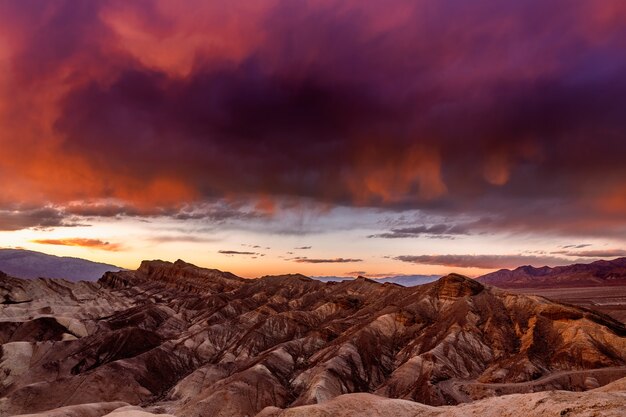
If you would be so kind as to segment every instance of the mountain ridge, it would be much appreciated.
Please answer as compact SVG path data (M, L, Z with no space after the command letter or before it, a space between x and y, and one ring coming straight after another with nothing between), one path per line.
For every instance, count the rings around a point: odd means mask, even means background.
M24 249L0 248L0 270L12 276L27 279L41 278L39 277L66 279L73 281L85 280L88 281L94 281L98 279L107 271L118 271L124 268L113 265L75 257L62 257Z
M368 278L381 283L389 282L404 286L406 287L420 285L435 281L443 275L389 275L391 276L377 277L368 277ZM358 277L336 276L312 276L311 278L324 282L339 281L347 281L356 279Z
M477 277L476 280L483 283L504 288L530 288L535 287L539 288L560 287L584 287L626 285L626 257L609 260L599 260L588 264L580 263L563 266L551 267L545 266L537 268L527 265L521 266L512 270L508 269L503 269Z
M22 280L0 275L0 341L3 353L0 369L7 376L0 384L0 415L41 412L75 404L123 402L182 417L255 415L267 407L289 408L325 402L344 394L363 392L433 405L454 404L485 395L493 384L504 384L512 393L526 390L525 382L553 375L540 389L587 389L593 370L617 369L597 380L603 384L626 375L626 328L610 317L577 307L554 303L542 297L512 294L454 273L432 283L413 288L361 279L328 284L297 275L269 276L249 281L221 271L202 268L183 262L146 261L135 271L107 272L99 281L74 283L61 280ZM582 373L581 378L570 377L568 372Z

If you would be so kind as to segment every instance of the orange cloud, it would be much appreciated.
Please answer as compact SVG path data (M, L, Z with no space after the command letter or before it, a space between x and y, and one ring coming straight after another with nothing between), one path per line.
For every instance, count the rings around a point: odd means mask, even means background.
M49 245L72 246L91 248L100 250L113 251L118 251L122 249L122 245L117 243L112 243L105 241L97 239L79 238L67 238L63 239L39 239L31 240L31 242L39 244Z
M436 199L447 193L447 188L441 176L441 160L438 153L435 149L417 145L412 146L403 152L398 153L396 148L391 152L382 144L365 149L359 153L354 171L347 174L345 179L354 199L357 204L369 204L380 202L387 204L399 203L406 199L427 201Z
M232 2L214 1L216 2L191 1L176 3L166 0L156 0L150 6L152 13L147 13L144 6L127 2L111 2L103 7L99 15L104 24L112 31L116 38L116 46L136 59L148 68L164 71L175 77L187 77L203 57L209 57L212 62L225 61L237 63L246 58L252 50L259 47L264 41L264 32L261 26L263 17L277 1L247 2L245 7Z
M496 154L489 157L484 167L484 176L487 181L492 184L500 186L504 185L508 182L510 175L510 163L504 155Z

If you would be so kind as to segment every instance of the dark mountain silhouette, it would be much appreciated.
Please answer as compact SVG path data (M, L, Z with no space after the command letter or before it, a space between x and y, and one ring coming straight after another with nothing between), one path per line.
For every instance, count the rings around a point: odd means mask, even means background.
M0 249L0 270L12 276L16 277L29 279L42 277L51 278L60 278L72 281L84 280L91 281L96 280L102 276L106 271L120 271L122 268L112 265L71 257L61 257L28 250L18 249Z
M435 281L441 277L440 275L398 275L394 276L371 278L373 280L382 283L388 282L397 284L408 287L412 286L421 285ZM324 282L339 282L353 280L360 277L324 276L315 276L311 278Z
M512 270L504 269L478 277L477 280L483 283L504 288L528 288L608 286L615 285L626 285L626 257L612 260L602 260L586 264L576 264L551 268L547 266L537 268L530 266L522 266Z

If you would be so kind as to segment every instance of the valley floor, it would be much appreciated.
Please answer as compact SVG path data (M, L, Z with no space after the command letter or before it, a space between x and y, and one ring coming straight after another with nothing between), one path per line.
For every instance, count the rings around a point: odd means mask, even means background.
M608 287L590 287L568 288L538 288L508 289L507 291L523 294L530 294L543 296L558 302L572 304L602 312L609 315L625 324L626 322L626 286L612 286Z

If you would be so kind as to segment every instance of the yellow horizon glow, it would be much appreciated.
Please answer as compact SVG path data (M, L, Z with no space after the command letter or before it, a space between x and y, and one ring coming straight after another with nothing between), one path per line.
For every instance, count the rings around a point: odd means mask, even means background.
M324 233L281 234L249 227L245 230L219 226L196 232L197 225L165 218L115 218L90 220L91 225L45 229L28 229L0 232L0 247L22 248L58 256L70 256L113 265L128 269L136 269L143 260L159 259L172 262L178 259L203 267L227 271L246 278L297 273L309 276L340 276L445 275L452 272L474 277L499 269L491 268L458 267L407 263L393 258L400 255L473 254L499 254L549 252L568 242L559 237L552 238L524 236L520 238L507 235L484 235L460 236L452 240L420 238L408 239L388 239L368 238L375 230L356 227L346 230L334 230L330 226ZM111 250L103 250L107 246L95 247L53 245L42 243L62 239L93 239L111 243ZM361 259L361 262L333 263L298 263L296 257L319 259ZM618 241L585 239L598 247L619 246L622 242ZM255 252L255 256L221 254L225 251ZM313 246L308 250L296 249L303 246ZM510 265L511 269L521 265Z
M87 227L61 228L46 230L27 229L8 232L0 232L0 247L25 249L57 256L75 257L110 264L128 269L136 269L143 260L159 259L172 262L180 259L201 267L217 269L230 272L243 277L252 278L268 275L276 275L298 273L309 276L356 276L352 271L363 271L368 275L444 275L451 272L455 272L470 276L477 276L492 271L474 268L453 268L436 265L414 265L378 256L359 256L359 251L344 251L340 253L326 250L297 251L289 238L287 244L274 237L268 245L273 245L272 249L257 249L266 255L254 258L246 255L221 255L218 250L257 251L239 244L220 241L203 243L193 242L176 242L156 243L132 225L119 223ZM68 237L84 239L96 239L113 242L122 242L122 249L110 251L91 247L42 244L34 241L45 239L67 239ZM300 263L293 260L297 256L307 256L313 258L350 258L363 259L363 262L337 263ZM308 237L305 241L312 241L316 239Z

